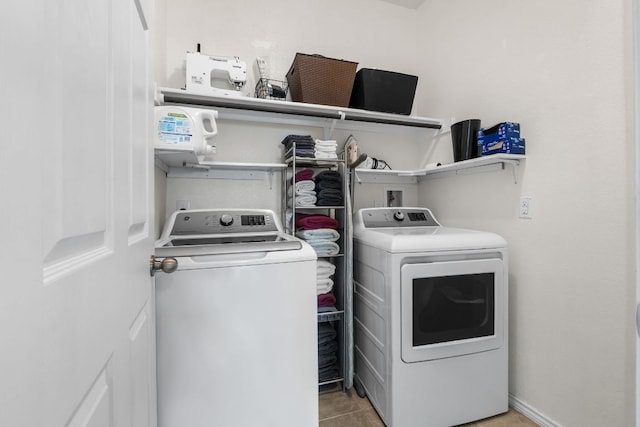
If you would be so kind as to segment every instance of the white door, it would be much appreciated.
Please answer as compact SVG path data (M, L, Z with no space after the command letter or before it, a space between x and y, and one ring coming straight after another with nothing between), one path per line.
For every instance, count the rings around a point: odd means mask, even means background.
M0 426L155 426L154 326L148 260L153 248L150 129L152 114L150 39L148 28L151 1L136 4L136 0L34 0L23 2L4 2L0 16L0 118L0 195L0 257L3 267L0 282Z

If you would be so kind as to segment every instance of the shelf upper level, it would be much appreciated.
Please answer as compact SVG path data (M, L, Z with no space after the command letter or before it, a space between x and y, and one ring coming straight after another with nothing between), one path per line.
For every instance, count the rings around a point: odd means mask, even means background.
M242 110L244 119L248 119L247 113L271 113L319 119L327 119L348 122L361 122L420 128L441 129L442 121L437 119L385 113L356 109L295 102L269 100L256 98L237 96L228 96L193 94L184 90L171 88L159 88L156 102L162 105L169 104L178 104L196 106L213 107L219 110L219 118L233 118L233 110Z

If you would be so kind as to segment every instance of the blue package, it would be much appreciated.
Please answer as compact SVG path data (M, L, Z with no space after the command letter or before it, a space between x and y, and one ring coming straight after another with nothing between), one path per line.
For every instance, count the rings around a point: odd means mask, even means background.
M479 130L477 136L478 145L483 156L500 153L515 154L525 154L525 139L520 137L520 127L519 123L513 122L503 122L488 128Z
M489 142L484 141L481 146L483 156L501 153L506 154L525 154L525 138L500 138Z

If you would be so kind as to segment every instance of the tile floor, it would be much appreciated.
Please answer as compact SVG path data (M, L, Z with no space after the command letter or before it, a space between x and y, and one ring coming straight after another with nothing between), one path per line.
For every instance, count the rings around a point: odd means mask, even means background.
M345 393L338 391L321 394L319 398L319 409L320 427L384 427L384 425L368 400L358 397L354 389L350 389ZM535 423L516 411L511 409L505 414L464 425L464 427L538 427Z

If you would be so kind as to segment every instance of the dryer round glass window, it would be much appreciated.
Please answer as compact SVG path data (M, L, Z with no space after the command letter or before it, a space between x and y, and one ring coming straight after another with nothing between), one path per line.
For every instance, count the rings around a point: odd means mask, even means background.
M458 340L490 336L494 334L494 273L480 273L476 274L422 278L414 279L412 287L412 303L413 318L412 325L413 334L412 346L420 346Z
M467 260L461 259L447 262L421 262L414 264L405 264L401 270L401 310L402 360L406 362L415 362L470 354L497 348L503 343L503 301L501 297L504 293L503 264L500 259Z

